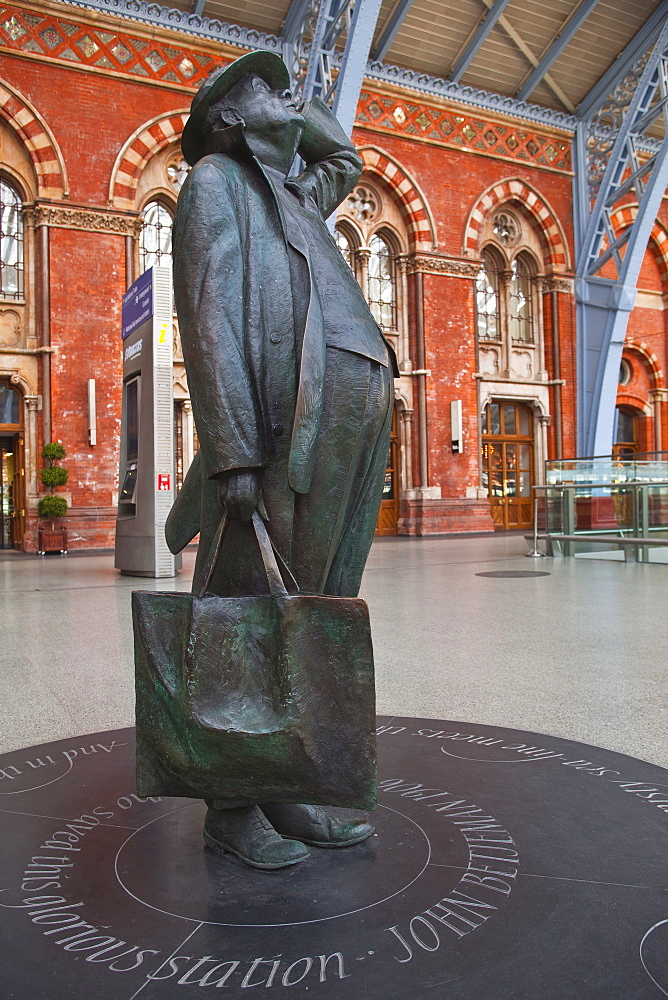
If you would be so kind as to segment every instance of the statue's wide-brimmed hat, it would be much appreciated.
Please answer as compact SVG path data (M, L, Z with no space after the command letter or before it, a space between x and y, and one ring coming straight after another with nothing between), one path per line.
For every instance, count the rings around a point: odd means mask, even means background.
M226 67L216 70L200 87L193 99L190 116L184 129L181 143L183 154L189 164L194 165L205 153L201 128L204 117L208 109L227 95L240 81L249 76L254 75L261 77L273 90L286 90L290 85L289 71L283 61L277 54L267 51L255 51L242 56Z

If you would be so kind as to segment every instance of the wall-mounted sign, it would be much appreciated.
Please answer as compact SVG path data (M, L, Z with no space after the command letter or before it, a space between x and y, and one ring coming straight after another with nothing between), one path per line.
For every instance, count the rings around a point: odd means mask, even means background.
M124 295L122 301L122 339L124 340L139 326L153 315L153 272L149 267L132 285Z

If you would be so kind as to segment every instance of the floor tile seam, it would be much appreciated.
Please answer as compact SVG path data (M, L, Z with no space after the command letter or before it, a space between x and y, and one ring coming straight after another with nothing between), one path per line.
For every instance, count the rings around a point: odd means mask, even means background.
M0 815L14 815L56 821L54 822L74 823L79 821L70 817L61 817L46 815L29 813L24 811L4 809L0 807ZM114 829L129 830L135 831L139 828L127 825L106 823L99 821L96 826Z
M613 887L630 888L652 891L665 892L668 890L668 886L649 886L625 883L607 882L609 881L594 879L581 879L564 876L548 875L544 875L522 871L518 871L516 876L527 878L537 878L558 881L565 881L585 884L602 885ZM461 871L467 871L467 866L461 866L442 864L431 861L428 867L441 867Z

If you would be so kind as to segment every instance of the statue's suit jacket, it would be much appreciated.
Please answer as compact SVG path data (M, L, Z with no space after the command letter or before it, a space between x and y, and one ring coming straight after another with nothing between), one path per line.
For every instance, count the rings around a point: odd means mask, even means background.
M295 499L310 490L325 392L326 342L323 308L310 265L309 250L294 230L288 231L272 173L264 169L245 143L242 125L216 132L209 142L214 150L196 163L182 189L175 216L173 243L175 300L200 451L187 476L167 524L167 539L173 551L178 551L200 531L200 549L195 586L221 514L215 477L226 470L263 468L263 492L273 539L288 560ZM362 168L359 157L326 105L315 99L308 113L316 119L317 149L301 148L308 164L303 174L288 183L301 202L326 218L354 187ZM368 333L347 343L345 329L340 331L333 346L388 365L388 350L373 322Z

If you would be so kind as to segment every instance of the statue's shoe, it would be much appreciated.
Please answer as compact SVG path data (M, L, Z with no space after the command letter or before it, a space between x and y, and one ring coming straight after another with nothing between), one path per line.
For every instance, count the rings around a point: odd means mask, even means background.
M373 825L364 819L359 818L347 821L343 821L332 815L321 807L302 804L278 803L265 803L261 808L267 818L274 828L284 836L297 838L303 843L319 847L340 848L360 843L372 835L375 829Z
M266 818L258 806L253 805L239 808L220 810L208 809L205 820L203 834L205 841L210 848L221 855L228 851L236 855L247 864L255 868L271 870L295 864L309 858L309 852L303 844L297 841L281 837Z

